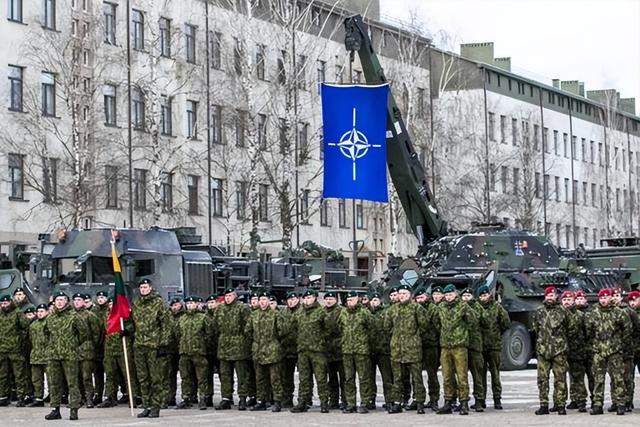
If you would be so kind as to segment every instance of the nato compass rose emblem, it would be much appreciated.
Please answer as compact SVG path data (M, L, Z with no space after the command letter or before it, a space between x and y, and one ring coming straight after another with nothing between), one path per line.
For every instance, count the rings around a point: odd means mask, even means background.
M356 160L364 157L368 152L369 148L380 148L381 144L369 144L368 140L365 134L356 129L356 108L353 109L352 129L344 133L341 137L339 143L328 143L329 146L338 146L342 154L343 155L352 160L352 180L356 182Z

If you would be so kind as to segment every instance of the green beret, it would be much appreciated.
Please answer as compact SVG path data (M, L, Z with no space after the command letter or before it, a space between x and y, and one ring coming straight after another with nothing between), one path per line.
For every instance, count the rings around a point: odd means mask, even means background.
M390 288L389 293L390 294L394 293L398 291L398 287L396 286L394 286Z
M142 285L143 284L147 284L152 286L153 284L151 280L147 278L146 278L139 281L138 286Z
M478 295L488 294L490 293L489 288L487 285L481 285L477 290Z
M370 300L375 299L380 299L380 294L377 292L373 292L369 294L368 297Z
M251 292L250 297L250 298L259 297L260 297L260 295L264 292L259 292L256 290L255 290Z
M269 298L269 300L273 302L277 302L277 297L274 295L270 295Z
M0 297L0 302L8 302L12 301L12 299L10 295L3 295L1 296Z
M96 297L107 297L107 293L104 291L99 291L96 293Z
M197 295L196 300L199 303L203 303L204 301L204 299L202 297L198 296Z
M324 296L324 299L329 298L337 298L337 296L336 292L330 291L331 292L326 292ZM306 292L305 295L306 297Z
M414 295L415 297L426 294L427 292L427 291L424 287L420 287L420 288L416 290Z
M206 299L206 302L213 301L217 300L218 296L218 295L214 293L214 294L209 295Z
M84 300L85 298L84 299L84 294L80 293L74 293L72 299L76 300L74 299L80 299Z
M267 291L263 291L259 293L256 293L256 296L259 298L265 297L268 298L270 297L269 293Z
M461 295L468 293L472 295L473 295L473 290L468 287L466 288L461 291Z
M63 297L67 299L68 300L69 298L63 291L59 290L60 291L56 291L53 295L54 300L55 299L59 297Z
M453 284L449 284L447 285L446 285L443 291L445 294L448 293L455 292L456 290L455 286Z
M41 309L46 310L48 310L48 304L40 304L36 307L36 311Z
M35 311L35 307L32 305L28 305L23 311L25 314L30 313L34 313Z
M293 291L288 291L286 295L286 299L294 298L298 298L298 294L297 293Z
M84 298L85 300L89 299L93 299L92 298L90 294L84 294Z
M13 293L13 295L14 295L19 292L25 293L24 289L20 287L18 288L16 288Z
M304 297L311 296L317 296L317 292L315 290L311 289L307 289L303 294L302 296ZM325 298L327 298L327 295L330 293L326 294L325 293ZM334 296L335 298L335 293Z
M224 295L227 295L232 293L234 293L237 291L234 288L230 287L226 289L225 288Z
M443 291L442 287L438 286L436 286L431 289L431 294L438 292L439 293L443 293Z
M406 284L401 284L403 285L398 286L397 290L399 291L402 290L406 290L411 291L411 287L410 286Z
M170 306L171 305L178 303L181 303L182 301L183 300L179 297L173 297L169 302Z
M359 297L359 293L357 291L353 290L352 290L347 293L347 298L350 298Z
M197 297L195 296L189 296L187 297L186 297L184 301L186 302L184 303L189 302L197 302Z
M113 303L115 302L115 298L112 296L111 295L108 299L109 302Z

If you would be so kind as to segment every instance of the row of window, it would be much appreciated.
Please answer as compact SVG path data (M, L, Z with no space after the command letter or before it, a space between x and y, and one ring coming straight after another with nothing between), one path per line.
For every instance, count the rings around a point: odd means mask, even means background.
M41 24L43 28L50 30L56 30L56 0L41 0L42 7L41 11ZM7 20L24 24L23 4L23 0L7 0ZM88 0L83 1L85 8L87 5Z
M24 89L24 74L25 68L17 65L8 65L9 92L9 103L8 107L10 111L24 112L24 107L23 97ZM46 116L56 116L56 87L55 74L47 71L43 71L40 78L41 86L41 113Z

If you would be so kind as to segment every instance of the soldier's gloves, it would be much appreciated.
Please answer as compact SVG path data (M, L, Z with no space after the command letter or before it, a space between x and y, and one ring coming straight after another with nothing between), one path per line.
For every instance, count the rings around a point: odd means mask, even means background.
M168 347L166 345L162 345L157 348L157 356L159 357L163 357L168 355L169 353Z

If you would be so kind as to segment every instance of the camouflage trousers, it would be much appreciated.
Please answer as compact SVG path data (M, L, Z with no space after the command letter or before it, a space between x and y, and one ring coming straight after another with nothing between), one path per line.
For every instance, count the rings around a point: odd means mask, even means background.
M105 389L105 378L104 361L104 357L101 356L97 361L96 359L95 368L95 381L94 392L99 398L103 397Z
M251 398L252 397L256 397L257 393L256 372L253 360L248 360L247 363L248 371L249 369L247 380L248 380L247 385L247 396Z
M501 399L502 395L502 388L500 376L501 358L501 350L485 350L483 354L482 385L484 392L484 398L486 398L487 388L487 373L490 373L491 377L491 381L492 395L493 399Z
M393 374L392 371L390 357L388 354L374 354L370 356L371 369L370 372L370 379L368 382L369 389L366 395L368 398L367 400L375 403L377 395L377 387L376 368L379 370L382 378L384 401L386 403L392 401Z
M624 378L625 390L624 403L632 403L634 398L635 384L635 363L633 355L629 356L625 356L624 361Z
M592 367L595 385L594 388L594 397L593 401L594 405L603 406L604 396L605 379L607 372L612 380L611 394L613 403L620 404L625 404L624 365L623 356L620 352L611 355L605 356L595 352L593 359Z
M456 396L456 383L457 385L457 396L460 401L469 401L468 364L468 352L466 347L456 347L454 348L442 348L440 360L442 366L444 389L444 394L445 400L455 400Z
M391 360L393 376L392 397L391 402L400 402L403 396L403 372L408 372L413 387L414 399L418 402L424 402L426 398L426 392L423 381L422 374L422 362L408 363L401 363Z
M34 389L34 399L38 400L42 400L44 396L45 376L47 365L43 364L32 364L31 367L31 381L33 385Z
M348 406L357 406L356 393L356 374L358 378L361 405L366 405L368 396L367 392L371 389L369 382L371 378L371 371L370 356L367 354L343 354L344 379L344 383L346 402Z
M69 407L73 409L80 408L81 402L81 397L79 381L79 373L80 365L77 360L50 360L47 369L47 375L49 382L50 406L54 408L60 407L63 393L64 395L65 385L68 389L69 399Z
M337 361L329 361L327 365L329 396L329 402L333 405L337 405L339 402L346 403L345 385L345 373L342 359Z
M166 356L166 366L167 370L166 381L166 394L163 400L168 403L169 402L175 401L176 397L177 389L177 376L179 371L179 367L180 355L176 353L171 353ZM190 392L196 390L195 385L189 389Z
M136 346L134 350L134 358L136 367L136 371L142 396L143 406L150 409L155 408L159 409L163 400L166 396L166 366L167 360L166 356L158 356L156 348Z
M275 401L282 402L282 396L283 392L282 385L282 373L281 371L282 363L280 362L272 364L259 364L254 361L254 366L256 374L255 379L257 390L257 394L258 400L266 402L272 399Z
M105 395L113 400L117 400L117 394L118 388L121 378L124 378L124 383L123 394L129 393L133 392L133 396L141 396L137 386L135 365L131 356L129 356L129 366L131 378L131 383L132 391L127 390L126 368L124 355L123 354L119 356L106 356L103 360L103 364L106 376L105 389Z
M570 383L569 391L570 401L578 403L586 403L587 395L587 389L585 385L585 377L587 373L587 365L586 360L569 359L568 362L569 377Z
M313 392L313 377L315 377L319 396L321 402L329 402L328 374L327 369L328 364L326 355L321 352L298 352L298 359L299 382L298 391L298 402L309 402Z
M187 355L181 354L179 361L179 369L181 380L181 390L183 400L188 400L193 402L197 401L198 396L204 398L212 393L207 381L208 363L205 355ZM197 394L193 389L195 384L197 384Z
M27 373L27 362L23 355L19 353L0 353L0 398L8 398L11 394L11 377L14 378L18 400L26 397L27 389L26 377Z
M221 394L223 399L229 400L233 400L234 369L238 379L238 387L237 391L240 398L246 398L248 394L249 369L247 360L219 360L220 368Z
M550 359L540 355L537 356L537 382L539 394L539 400L541 405L548 405L549 401L549 386L550 374L553 370L554 380L554 393L553 400L555 405L562 406L566 405L567 395L566 375L568 370L568 364L566 355L560 354Z
M207 379L208 387L210 391L210 395L206 397L213 396L214 386L214 377L216 370L217 365L218 367L218 362L214 354L207 354L206 359L207 357L208 366ZM219 372L219 369L216 371Z
M428 346L423 348L422 354L423 356L423 368L427 373L428 394L430 401L438 402L440 395L440 383L437 375L440 362L439 359L439 350L437 346Z
M93 377L95 369L95 360L80 360L79 378L81 394L85 399L91 399L94 394L94 388Z
M295 389L295 385L294 378L297 361L297 357L287 357L282 360L281 365L281 369L283 394L282 398L284 402L292 402Z
M484 363L483 352L468 349L468 368L473 380L473 395L475 399L486 399L486 389L483 383Z

